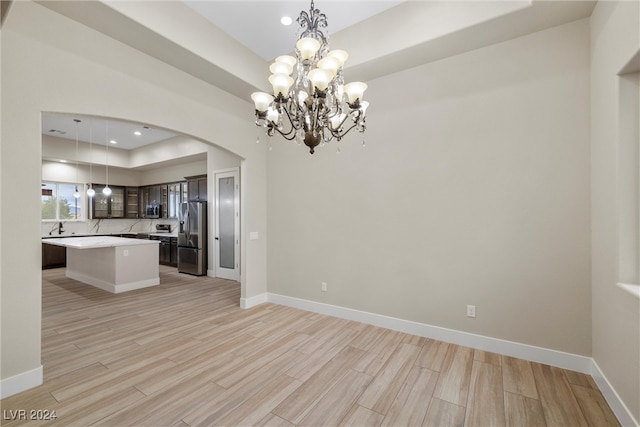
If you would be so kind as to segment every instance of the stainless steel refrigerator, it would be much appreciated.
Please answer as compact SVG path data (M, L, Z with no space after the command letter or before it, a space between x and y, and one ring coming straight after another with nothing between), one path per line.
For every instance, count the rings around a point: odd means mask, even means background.
M206 275L207 269L207 207L206 202L187 202L181 204L179 212L178 253L178 271L184 273L196 275Z

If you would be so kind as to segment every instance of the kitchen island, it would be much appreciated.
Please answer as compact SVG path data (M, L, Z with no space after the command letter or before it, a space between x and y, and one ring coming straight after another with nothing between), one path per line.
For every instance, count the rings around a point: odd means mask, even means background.
M160 241L106 236L92 236L88 237L42 238L43 243L67 247L67 259L66 276L113 293L118 293L160 284L159 275L159 254L158 245Z

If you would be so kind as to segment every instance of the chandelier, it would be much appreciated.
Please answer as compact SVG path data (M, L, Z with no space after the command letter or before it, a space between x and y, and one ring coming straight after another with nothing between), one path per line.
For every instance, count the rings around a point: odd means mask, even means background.
M265 128L267 135L271 137L277 132L289 141L304 142L312 155L318 145L335 139L339 141L354 128L363 134L365 130L365 116L368 102L362 100L363 94L367 87L366 83L356 82L344 84L343 66L348 56L347 52L340 50L329 50L327 37L321 29L327 27L327 17L316 8L312 0L309 13L302 11L297 19L301 29L295 52L296 57L285 55L277 57L270 67L271 74L269 81L273 88L273 95L263 92L255 92L251 96L255 104L256 125Z

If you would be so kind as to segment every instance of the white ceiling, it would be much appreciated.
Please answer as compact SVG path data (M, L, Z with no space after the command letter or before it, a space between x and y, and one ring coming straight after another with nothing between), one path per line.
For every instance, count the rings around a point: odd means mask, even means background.
M318 0L315 6L328 16L331 48L347 50L350 56L344 70L347 80L369 82L383 76L434 61L590 16L596 0L418 0L402 1L382 11L379 6L389 7L394 0ZM97 0L93 1L38 1L40 5L49 8L234 95L250 104L250 94L257 90L270 90L267 79L269 62L263 58L293 51L296 37L288 35L279 46L280 30L262 28L263 22L278 28L279 6L296 5L293 18L308 7L307 2L289 1L196 1L196 7L209 9L217 24L195 11L183 1L175 0L122 1ZM262 44L277 45L271 53L258 46ZM353 19L341 24L343 16ZM350 25L338 30L338 26Z
M76 137L76 124L75 119L80 120L77 127L79 141L90 142L100 145L105 145L112 140L117 142L109 145L119 149L130 150L178 136L177 134L163 129L154 128L147 125L128 121L109 119L80 115L74 115L51 113L42 113L42 134L69 139L75 141ZM140 132L139 136L133 132Z
M295 21L301 10L309 11L310 2L297 0L281 1L197 1L100 1L41 1L40 4L143 52L234 95L247 103L247 120L251 121L250 92L270 89L267 80L269 62L276 56L292 52L297 38L298 25ZM316 0L314 6L327 16L331 48L348 50L350 57L345 67L345 76L351 81L358 80L368 82L393 73L590 16L595 4L594 0L354 0ZM118 138L118 148L129 149L175 136L160 129L150 129L140 137L131 136L133 129L142 125L111 121L109 138ZM66 132L62 137L75 139L75 124L72 119L43 115L43 134L54 128ZM281 26L279 20L285 12L294 20L290 27ZM94 142L103 143L105 136L94 135ZM88 135L81 133L79 140L88 141Z
M185 4L265 60L272 61L275 57L292 52L299 34L300 27L296 20L302 11L309 13L310 1L291 0L285 1L196 1L186 0ZM326 16L328 25L325 32L326 37L384 11L401 3L406 0L318 0L314 2L315 8ZM288 16L294 21L288 26L284 26L279 20L284 16Z
M191 9L227 33L254 53L266 61L271 61L277 56L289 53L293 50L299 31L299 26L296 20L302 10L309 12L311 2L305 0L271 1L267 0L257 1L198 1L189 0L183 2ZM106 139L118 141L113 146L120 149L130 150L177 136L177 134L143 124L120 120L110 119L107 124L106 119L87 116L50 113L42 113L42 134L74 140L76 136L76 119L81 121L78 125L78 141L89 142L91 138L94 144L106 145ZM330 37L332 33L342 30L399 4L407 0L319 0L314 3L316 8L326 15L328 24L325 34ZM289 26L285 26L279 21L285 15L291 17L294 22ZM142 135L134 135L137 130Z

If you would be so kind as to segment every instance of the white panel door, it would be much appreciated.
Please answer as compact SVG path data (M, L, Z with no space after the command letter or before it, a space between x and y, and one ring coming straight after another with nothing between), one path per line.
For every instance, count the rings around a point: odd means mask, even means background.
M238 281L240 276L240 262L239 258L240 250L240 220L239 173L238 169L214 173L215 185L215 255L215 276Z

